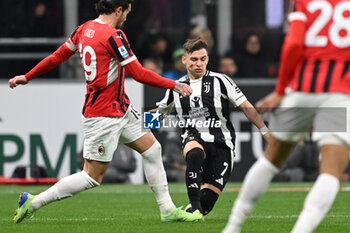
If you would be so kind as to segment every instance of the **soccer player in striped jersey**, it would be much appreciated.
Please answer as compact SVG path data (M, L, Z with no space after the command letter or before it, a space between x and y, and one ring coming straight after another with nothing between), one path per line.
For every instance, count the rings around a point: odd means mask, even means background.
M305 200L303 208L293 229L292 233L310 233L317 227L332 205L340 186L340 178L348 163L350 140L349 120L350 108L350 74L349 70L350 58L350 1L336 0L296 0L293 4L288 17L289 23L289 31L283 44L278 81L274 92L257 103L256 107L263 111L269 111L278 106L284 107L273 110L270 125L272 133L271 141L267 146L264 156L255 163L248 173L244 181L242 189L234 205L228 224L223 233L239 232L244 221L251 212L257 201L264 192L272 179L288 156L300 138L306 136L312 126L314 131L313 139L317 141L321 153L320 168L319 176ZM344 114L332 114L331 108L341 109ZM289 92L285 91L289 85Z
M25 85L31 80L57 66L66 60L78 51L81 57L87 85L87 91L83 111L84 147L84 166L83 171L64 178L47 190L35 196L25 192L20 195L19 206L13 219L15 223L19 223L25 218L31 217L34 211L51 202L68 197L87 189L99 186L110 161L119 141L137 151L143 156L145 177L154 193L161 212L161 222L176 221L194 221L201 218L202 214L190 214L174 206L169 194L165 171L162 163L161 146L152 133L141 130L141 125L140 115L132 107L124 88L125 71L129 73L134 79L145 84L162 88L172 89L184 96L191 95L191 88L187 85L164 78L142 67L130 48L127 38L121 28L131 9L132 0L100 0L95 7L100 15L97 19L89 21L79 26L65 43L52 54L39 63L30 71L24 75L17 76L9 80L9 86L13 88L20 84Z
M235 107L239 107L250 121L265 134L267 140L269 135L267 128L258 113L246 98L242 92L232 80L226 75L209 71L206 68L209 60L207 48L207 44L202 39L190 39L183 46L185 53L181 59L187 70L187 74L178 80L189 84L193 91L192 95L188 98L184 98L177 93L171 90L167 90L165 98L158 103L158 108L165 116L175 112L181 123L183 142L183 154L185 157L187 166L186 173L186 186L190 204L187 209L188 212L199 211L205 215L209 213L212 209L229 178L233 168L235 140L235 132L232 124L230 120L230 114L229 107L230 103Z

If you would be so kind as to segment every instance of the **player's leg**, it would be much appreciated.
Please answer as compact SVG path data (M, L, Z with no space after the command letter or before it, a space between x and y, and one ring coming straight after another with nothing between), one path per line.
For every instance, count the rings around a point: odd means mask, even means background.
M162 155L161 146L152 133L148 132L140 138L130 143L125 144L135 150L141 154L143 158L143 166L145 175L148 183L155 196L157 202L161 212L161 218L162 222L179 221L195 221L201 219L202 215L197 213L193 214L186 213L186 212L175 206L170 196L168 189L168 184L165 171L162 160Z
M316 228L328 211L332 204L335 198L339 188L339 179L348 163L349 150L350 144L350 115L350 95L330 93L318 95L322 101L315 117L313 139L317 142L320 149L321 156L320 169L320 174L312 188L305 199L303 209L294 227L292 232L311 232Z
M272 132L271 139L267 145L264 155L250 168L244 180L242 188L236 200L229 219L229 221L223 233L233 232L239 232L244 221L250 214L256 203L260 197L266 190L272 179L291 152L300 138L307 136L315 114L315 107L316 105L314 96L296 92L289 92L283 99L279 108L275 109L270 116L269 126Z
M294 144L284 142L272 136L270 141L266 148L265 155L258 160L249 170L245 178L243 183L242 188L236 200L234 205L227 225L223 232L225 233L234 232L234 233L239 232L243 223L250 214L256 203L266 190L275 174L277 174L279 169L294 147Z
M84 170L66 177L60 180L53 186L41 193L35 196L25 193L20 194L19 207L15 213L14 219L15 224L21 222L25 217L29 217L33 212L46 205L54 201L63 199L85 190L98 186L102 181L103 176L112 158L113 153L116 148L119 135L118 133L112 135L108 132L115 131L116 133L120 123L117 119L107 118L83 118L84 132ZM100 141L102 137L104 140Z
M206 143L205 145L207 152L207 157L204 163L202 176L201 197L200 201L203 211L203 215L207 215L213 208L218 198L225 186L228 181L233 169L234 157L234 152L228 147L224 145L210 143Z
M32 207L34 211L49 203L53 201L60 200L64 198L73 196L75 194L87 189L100 185L102 181L103 176L107 168L109 163L94 161L85 159L84 170L66 177L60 180L54 185L47 190L35 196L32 202Z
M201 190L200 192L201 184L201 172L203 163L205 159L205 154L203 146L195 140L186 141L188 139L185 139L185 144L183 151L186 161L186 165L187 165L185 173L186 186L187 190L188 197L193 211L199 210L202 214L203 211L200 200L201 196Z
M66 177L60 180L54 185L40 194L33 196L28 193L24 192L20 194L19 203L19 207L16 211L13 219L15 223L20 223L24 218L31 217L34 212L40 208L54 201L60 200L64 198L70 197L77 193L100 185L104 173L109 163L102 163L95 161L89 161L85 160L84 171L79 172ZM86 169L86 165L87 163L91 165L88 165L89 169Z
M213 185L212 184L204 183L201 187L201 196L200 200L203 211L203 215L207 215L213 208L218 198L221 193L221 190Z
M330 208L335 199L339 189L340 184L339 180L348 163L349 147L342 145L324 145L320 147L321 157L320 174L312 188L305 199L303 209L291 233L308 233L313 231L318 226Z
M172 201L168 191L168 183L166 177L166 175L162 161L162 152L160 143L159 143L151 132L149 132L140 138L130 143L125 144L135 150L141 154L143 158L143 166L146 179L149 185L155 196L161 212L163 215L167 215L171 213L175 209L175 205Z
M141 118L137 111L131 108L126 117L128 119L128 123L124 128L120 138L120 142L135 150L141 154L143 158L143 168L148 183L154 194L160 209L163 222L170 221L192 221L200 219L201 215L189 215L175 206L170 196L168 189L168 184L165 171L162 160L162 154L161 145L150 131L143 131L141 127Z

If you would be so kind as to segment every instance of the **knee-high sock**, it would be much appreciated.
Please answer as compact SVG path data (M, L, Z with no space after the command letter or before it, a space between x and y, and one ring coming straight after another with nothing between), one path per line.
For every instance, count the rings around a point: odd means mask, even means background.
M317 227L328 211L334 201L340 186L339 180L336 177L329 174L320 174L315 183L306 198L304 202L304 206L302 211L291 233L308 233L313 231Z
M66 177L60 180L54 185L40 194L36 195L31 204L31 207L34 211L49 203L66 197L70 197L77 193L82 191L99 185L100 184L90 177L84 170L80 172L76 173Z
M149 149L141 154L143 157L143 166L146 178L148 183L154 194L160 209L161 213L166 216L168 215L176 208L170 196L168 189L168 184L162 160L162 154L160 142L156 141Z
M278 168L276 167L269 161L264 157L262 157L254 164L247 174L244 180L242 188L236 200L230 216L229 222L226 227L224 232L239 232L242 224L245 220L250 214L257 201L266 190L271 181L274 176L278 171Z
M203 215L207 215L213 208L219 196L219 194L218 194L212 190L208 188L205 188L201 190L201 195L200 202L202 207L203 213Z
M201 175L200 173L204 159L204 151L199 148L195 148L187 152L186 159L187 166L186 171L186 183L188 196L193 210L197 210L198 209L203 214L203 210L200 202L201 194L200 188L201 186Z

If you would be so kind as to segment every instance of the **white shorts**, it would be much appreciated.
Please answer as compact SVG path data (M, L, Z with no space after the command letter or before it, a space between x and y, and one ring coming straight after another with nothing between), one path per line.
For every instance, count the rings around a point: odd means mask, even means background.
M312 131L313 140L317 141L318 145L333 144L350 146L350 95L339 93L323 93L319 94L296 92L289 92L283 99L279 108L278 108L271 114L269 126L274 136L283 141L293 142L296 143L303 137L305 137Z
M125 144L133 142L145 135L150 131L142 128L141 116L131 105L126 113L123 117L95 117L87 118L83 116L84 147L83 149L84 153L83 158L90 160L94 160L102 162L111 162L114 152L117 148L118 142L124 143Z

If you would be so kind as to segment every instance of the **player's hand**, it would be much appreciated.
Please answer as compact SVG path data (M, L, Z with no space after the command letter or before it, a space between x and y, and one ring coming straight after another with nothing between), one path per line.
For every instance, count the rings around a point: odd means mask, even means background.
M280 105L281 102L283 98L283 96L276 93L277 92L273 92L271 93L262 99L258 101L255 105L256 108L259 113L271 112L273 109Z
M192 93L192 88L188 85L184 83L176 82L175 83L175 88L173 90L178 93L182 95L183 97L187 97L191 95Z
M20 76L15 76L15 77L9 80L9 87L12 89L18 86L19 85L24 85L28 83L29 82L25 77L24 75L18 75Z

